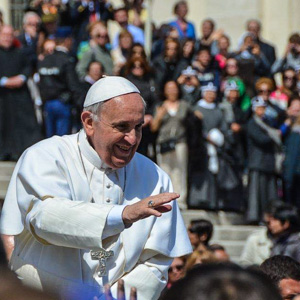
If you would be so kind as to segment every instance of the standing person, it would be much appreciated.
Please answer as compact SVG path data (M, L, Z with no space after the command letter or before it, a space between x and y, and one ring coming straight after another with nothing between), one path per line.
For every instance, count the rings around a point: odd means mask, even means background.
M201 135L205 140L204 147L200 147L198 155L201 157L201 161L195 166L192 166L189 199L189 205L196 208L203 207L211 209L218 209L218 188L216 178L217 173L219 172L218 153L217 149L224 145L224 134L228 129L221 110L216 103L217 91L217 87L210 83L206 86L202 87L202 99L197 102L195 109L202 118L202 131L197 134Z
M132 36L135 43L139 43L143 45L144 45L145 40L144 35L144 31L140 28L132 24L129 24L128 19L128 12L127 7L123 6L114 10L114 20L116 21L120 28L119 32L114 36L113 41L113 49L117 48L119 44L119 34L122 30L126 30L130 32Z
M107 75L113 75L113 61L110 52L106 47L109 40L108 38L108 34L106 26L102 22L91 23L91 25L89 28L89 34L91 38L90 43L89 41L90 46L88 50L84 52L82 56L79 60L76 66L76 70L80 79L83 79L85 75L87 67L91 61L98 61L102 64Z
M154 81L152 73L147 61L141 57L133 56L127 63L125 67L125 77L134 84L135 84L140 91L143 98L147 104L145 114L145 118L143 126L143 136L137 151L142 154L154 160L155 160L155 135L151 132L150 127L153 118L155 107L158 102L158 98Z
M300 191L299 187L300 181L300 97L296 97L291 100L288 110L288 115L291 120L291 127L290 131L285 138L285 145L284 149L285 153L285 158L284 162L283 175L285 198L287 202L296 206L296 207L300 207Z
M173 12L177 17L177 19L169 23L169 25L176 28L179 34L179 39L190 38L195 40L196 39L196 35L195 30L193 23L190 22L186 20L186 16L188 13L188 5L186 1L180 1L175 4Z
M286 110L288 106L290 98L296 94L297 94L297 75L296 71L292 68L288 68L281 72L282 82L282 86L277 86L275 90L270 94L270 102L277 106L283 110Z
M297 207L288 204L284 204L284 205L277 207L273 212L271 216L269 225L270 231L274 237L273 244L270 255L272 256L277 255L283 255L288 256L300 262L300 238L299 234L300 230L299 217L299 212Z
M262 97L255 97L252 102L253 117L250 120L247 125L248 158L249 178L249 189L247 215L248 221L258 223L262 217L262 213L265 209L268 202L272 199L277 199L277 190L275 160L275 156L276 148L281 146L281 135L280 131L270 127L263 120L267 105Z
M114 65L114 74L123 76L124 70L122 70L129 59L129 55L130 55L133 44L133 38L131 34L126 30L122 30L119 35L119 43L118 47L112 50L111 53Z
M165 99L161 105L157 107L151 125L150 124L152 132L157 133L157 161L159 166L168 173L172 180L174 187L180 194L178 201L180 209L187 209L187 177L188 157L187 132L187 122L191 112L190 106L184 101L180 100L179 87L175 81L168 81L165 85L164 91Z
M289 38L283 57L277 60L276 61L272 66L271 70L272 74L276 74L277 72L281 72L288 68L290 68L297 69L300 63L300 34L298 33L293 33Z
M270 67L272 66L276 59L275 47L268 43L264 42L261 38L261 22L258 20L252 19L247 21L246 26L247 31L251 33L253 36L255 41L258 45L260 50L264 55L268 61ZM269 70L269 74L265 74L270 77L270 68Z
M238 62L235 58L231 57L227 59L226 63L221 84L221 92L224 92L227 82L231 82L233 81L237 84L239 92L239 105L242 110L245 111L249 110L250 107L251 109L251 100L248 94L247 93L245 84L239 75L239 69Z
M239 106L238 99L239 101L239 90L235 81L229 82L226 85L224 93L224 98L221 104L219 105L222 111L228 129L226 133L226 137L223 149L219 154L219 164L220 166L218 176L218 184L220 191L220 199L223 203L223 207L227 209L242 211L244 210L244 202L242 180L242 176L245 165L245 149L244 145L245 139L245 127L247 120L247 114L243 112Z
M201 25L201 32L202 34L201 38L197 41L197 47L196 47L198 51L203 47L208 48L211 52L212 55L215 55L217 52L216 42L223 33L224 33L222 29L215 30L215 23L213 19L208 18L208 19L203 20L202 24Z
M73 24L73 33L75 38L74 45L74 49L76 49L80 43L88 38L88 33L86 29L88 27L89 23L93 23L97 21L102 21L105 25L109 19L113 19L113 9L112 5L110 1L104 0L79 0L77 1L69 1L70 5L70 14L71 20Z
M273 90L274 92L274 84L272 80L269 78L263 77L256 81L255 88L258 96L262 98L265 102L266 104L266 108L265 112L264 117L265 122L270 126L274 128L280 128L280 127L285 120L286 119L286 115L285 110L279 107L276 103L272 102L270 96L272 92Z
M13 46L14 36L14 31L12 27L4 24L0 29L0 114L0 160L17 160L25 149L40 139L40 130L37 123L35 115L32 101L26 82L31 73L31 67L27 57L23 55L22 51Z
M37 48L41 46L39 40L40 36L39 29L40 29L41 21L40 17L34 12L26 12L23 18L23 32L17 37L20 42L21 41L23 54L27 56L31 64L33 71L35 71L37 63L38 54L37 54L39 49Z
M165 41L164 53L161 54L153 59L152 66L155 71L155 81L160 93L163 94L164 88L166 82L172 80L176 80L180 75L182 70L187 67L188 63L185 60L181 58L180 51L180 44L178 40L170 38L167 38Z
M218 67L214 64L212 56L210 53L209 48L205 47L207 48L201 48L196 54L195 59L192 63L193 68L198 71L198 79L200 83L200 86L205 86L209 83L211 83L219 89L221 81L220 74Z
M50 137L54 135L58 135L62 136L71 132L71 111L74 97L79 92L79 82L76 73L73 59L69 54L71 47L70 36L58 38L56 41L57 46L55 50L52 54L45 56L46 57L38 62L38 71L40 78L39 86L42 100L44 105L44 112L46 136Z
M62 137L54 137L37 144L24 153L13 175L2 212L2 235L15 235L15 247L10 261L11 267L26 283L41 289L51 289L59 292L61 296L67 299L90 299L103 295L103 286L107 283L112 284L113 297L116 297L116 283L120 278L124 279L127 297L131 286L135 286L138 292L137 297L142 300L157 299L167 282L167 272L173 257L181 256L192 252L186 231L175 200L180 196L172 192L172 185L168 176L152 162L143 156L135 153L141 139L141 131L144 120L144 103L137 88L126 79L119 77L106 77L101 79L91 87L85 100L82 114L83 130L76 134Z

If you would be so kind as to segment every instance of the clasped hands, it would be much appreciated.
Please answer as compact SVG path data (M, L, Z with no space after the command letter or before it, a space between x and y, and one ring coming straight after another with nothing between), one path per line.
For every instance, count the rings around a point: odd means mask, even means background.
M172 210L172 206L168 203L177 199L180 195L177 193L164 193L157 195L148 197L138 202L131 205L127 205L124 209L122 214L122 218L125 225L129 226L133 223L139 220L152 216L161 217L163 213L168 212Z

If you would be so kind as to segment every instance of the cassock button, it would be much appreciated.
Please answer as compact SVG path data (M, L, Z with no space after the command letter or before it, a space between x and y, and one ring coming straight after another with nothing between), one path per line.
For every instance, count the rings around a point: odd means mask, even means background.
M107 203L110 203L111 201L108 197L106 200Z
M111 188L111 184L109 182L106 186L107 189Z

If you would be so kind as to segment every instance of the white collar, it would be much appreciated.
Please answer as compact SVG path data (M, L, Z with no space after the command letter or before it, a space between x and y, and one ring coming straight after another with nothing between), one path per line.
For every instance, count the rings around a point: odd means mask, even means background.
M203 99L202 99L198 101L197 105L204 108L209 109L214 109L216 108L216 104L214 103L209 103L207 102Z
M97 153L90 144L87 138L87 136L84 130L83 129L78 133L79 137L79 149L82 153L83 156L93 165L97 168L101 170L105 171L108 173L113 171L113 169L105 164L101 159Z
M69 52L67 48L63 46L56 46L55 50L56 49L58 51L65 52L63 53L68 53Z
M91 85L95 83L96 81L93 79L88 75L86 75L84 79L86 82L91 84Z

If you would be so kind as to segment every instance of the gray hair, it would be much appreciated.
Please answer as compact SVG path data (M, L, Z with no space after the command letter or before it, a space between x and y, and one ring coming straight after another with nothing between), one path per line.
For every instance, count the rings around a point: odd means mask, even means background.
M28 11L30 12L26 12L23 17L23 25L24 25L29 21L27 20L31 17L35 17L39 19L39 23L40 22L40 18L38 14L32 11Z
M93 121L98 122L99 120L99 116L103 110L105 105L110 99L105 101L96 103L91 105L84 108L83 107L83 111L87 111L91 112ZM144 110L146 109L147 105L142 96L141 98L144 106ZM118 97L113 98L117 101L121 101L122 100Z

